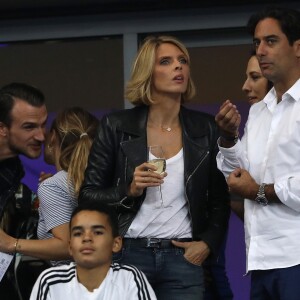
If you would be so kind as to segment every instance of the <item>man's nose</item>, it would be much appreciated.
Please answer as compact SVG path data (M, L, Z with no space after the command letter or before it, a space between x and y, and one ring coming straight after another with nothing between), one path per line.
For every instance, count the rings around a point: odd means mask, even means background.
M45 140L46 133L46 129L44 128L37 128L36 134L35 135L35 139L41 142L44 142Z
M266 51L266 48L263 42L259 43L259 44L256 49L256 55L259 57L265 55Z

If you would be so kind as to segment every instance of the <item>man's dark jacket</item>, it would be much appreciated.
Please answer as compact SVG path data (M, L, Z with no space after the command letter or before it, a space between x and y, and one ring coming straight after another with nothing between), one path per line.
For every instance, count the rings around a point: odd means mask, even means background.
M24 219L24 216L28 213L28 209L30 209L30 204L25 207L19 207L19 203L17 203L15 195L20 185L20 182L24 175L23 167L19 158L17 157L10 158L0 161L0 228L4 229L9 234L13 236L17 236L18 231L20 224ZM17 294L15 283L14 264L13 261L0 283L0 298L13 300L19 298ZM7 216L3 218L5 214Z
M126 193L128 187L132 180L135 167L147 161L147 143L146 128L148 113L148 107L143 105L132 109L115 112L102 118L97 134L92 147L84 180L78 201L83 201L92 198L115 206L119 214L119 225L121 235L125 234L136 215L145 198L146 190L140 197L132 198L128 197ZM223 175L217 168L216 161L218 130L213 117L204 113L187 109L182 106L180 112L180 120L182 128L182 137L184 157L184 180L186 197L191 219L193 240L202 240L207 243L212 252L216 254L226 232L230 210L228 203L229 199L227 185Z
M17 156L12 158L6 159L0 162L0 222L2 218L5 211L14 209L16 207L15 198L15 194L19 187L22 177L23 179L24 173L23 168L20 160ZM9 228L9 234L15 234L14 230L11 228Z

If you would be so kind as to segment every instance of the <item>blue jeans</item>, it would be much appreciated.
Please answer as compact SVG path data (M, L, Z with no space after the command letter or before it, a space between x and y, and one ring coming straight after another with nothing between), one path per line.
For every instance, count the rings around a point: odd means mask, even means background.
M300 265L295 266L281 269L261 270L251 271L251 300L300 300Z
M162 249L158 248L146 248L133 246L126 242L121 251L113 256L113 260L119 263L130 264L135 266L144 272L147 278L154 290L158 300L203 300L204 285L203 280L203 270L201 266L194 265L186 260L183 255L185 250L175 247L166 248Z
M204 300L233 300L233 293L231 289L229 281L226 273L225 252L227 238L223 241L218 257L211 257L207 258L203 264L205 283L205 295Z
M230 286L226 273L225 266L218 262L212 262L209 258L203 265L205 281L205 295L204 300L233 300L233 293Z

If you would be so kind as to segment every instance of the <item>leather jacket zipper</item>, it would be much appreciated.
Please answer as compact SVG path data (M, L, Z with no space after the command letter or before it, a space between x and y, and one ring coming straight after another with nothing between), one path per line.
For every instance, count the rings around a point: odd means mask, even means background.
M187 185L190 179L196 171L207 157L209 155L209 151L207 151L197 166L194 170L189 176L185 184L185 196L187 200L188 204L188 209L191 220L191 228L193 228L193 222L192 215L190 209L190 204L187 194ZM193 233L192 234L193 236Z

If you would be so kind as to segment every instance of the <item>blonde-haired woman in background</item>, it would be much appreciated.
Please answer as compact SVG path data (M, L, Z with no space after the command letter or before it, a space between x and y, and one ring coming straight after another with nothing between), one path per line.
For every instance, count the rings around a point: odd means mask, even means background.
M39 208L38 240L17 239L6 234L0 229L0 251L11 253L20 253L24 255L35 257L46 260L50 260L53 265L66 262L70 258L68 250L69 232L69 222L72 211L77 205L77 196L82 182L90 148L95 135L98 122L97 118L81 108L76 107L66 109L59 113L53 122L49 136L49 146L48 150L52 153L56 168L58 172L51 177L43 181L38 188Z

